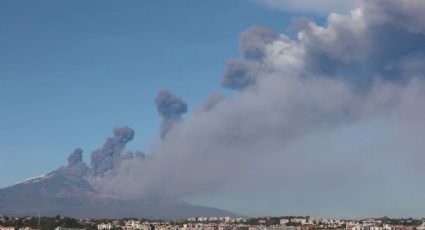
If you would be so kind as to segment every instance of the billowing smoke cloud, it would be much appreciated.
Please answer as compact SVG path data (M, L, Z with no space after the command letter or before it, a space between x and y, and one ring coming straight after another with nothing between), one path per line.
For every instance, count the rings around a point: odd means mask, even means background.
M261 70L261 65L255 62L247 61L240 61L232 60L229 61L225 71L222 76L221 85L224 87L237 90L241 90L247 87L256 83L256 78L260 75L258 75Z
M256 26L258 27L253 27L249 29L240 36L239 47L240 52L243 57L249 60L262 60L266 56L266 52L265 48L267 45L272 43L279 38L279 34L267 28Z
M134 134L131 129L131 135L115 134L103 147L92 154L92 163L94 174L97 178L96 188L103 192L129 198L141 198L154 197L168 199L179 199L216 193L225 190L237 190L236 194L247 192L279 190L287 203L308 199L309 204L332 206L336 210L351 208L363 211L361 206L373 201L374 209L369 206L369 213L382 215L388 212L378 212L400 207L405 190L396 188L397 183L412 189L411 202L405 203L410 207L425 207L422 197L425 187L416 183L423 177L425 169L414 162L424 162L422 138L425 130L424 104L422 100L425 95L424 71L425 61L425 21L420 9L425 9L425 0L366 0L349 14L330 14L326 26L320 26L312 21L302 21L297 39L293 40L264 28L257 27L250 29L241 36L240 43L241 60L230 61L222 77L222 86L236 90L235 96L227 98L219 94L212 94L184 120L174 125L187 110L187 105L179 98L166 91L162 91L155 100L159 113L163 119L161 134L162 139L155 143L150 152L145 158L131 158L121 161L119 165L114 165L114 160ZM322 146L327 140L325 136L339 137L332 132L341 132L344 128L388 116L401 128L397 131L403 136L392 135L383 139L392 141L379 144L393 147L393 143L419 147L402 153L394 154L392 148L375 153L376 146L369 146L362 151L349 151L335 152ZM103 172L112 168L115 173L106 177ZM381 188L390 189L389 197L381 193ZM352 199L351 207L341 207ZM319 144L310 141L312 137L318 138ZM412 212L415 216L421 212L420 208ZM331 205L329 199L337 200Z
M89 172L89 168L83 160L83 150L79 148L77 148L69 155L68 160L68 165L57 170L59 172L70 177L74 177L79 178L84 177Z
M262 71L266 71L266 69L262 63L266 55L266 49L267 45L271 44L279 38L280 35L267 28L260 27L256 26L249 29L240 36L239 49L242 56L245 60L233 60L229 61L225 70L222 76L221 85L224 87L237 90L241 90L256 83L256 79L262 75Z
M182 114L186 113L188 108L187 104L180 98L174 95L167 90L164 90L159 93L155 99L155 102L158 112L162 118L161 129L160 134L161 138L164 138L175 123L180 121Z
M63 176L81 178L87 179L96 188L99 178L104 179L109 178L115 175L117 169L124 160L134 160L139 161L145 159L146 157L145 153L141 151L124 151L127 143L133 140L135 134L134 130L128 127L117 127L113 129L113 136L106 139L106 140L102 148L95 150L91 155L91 167L88 167L86 163L83 160L83 151L81 148L77 148L68 156L68 165L55 170L63 175Z
M97 150L92 153L91 158L92 172L93 176L102 176L106 172L111 170L117 166L117 162L121 162L120 161L122 157L121 153L122 153L124 149L126 144L133 139L134 135L134 130L128 127L118 127L113 129L113 137L108 138L105 143L101 148Z

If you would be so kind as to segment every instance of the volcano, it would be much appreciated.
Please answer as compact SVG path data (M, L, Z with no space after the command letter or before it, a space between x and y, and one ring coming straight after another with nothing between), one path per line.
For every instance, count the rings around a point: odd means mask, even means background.
M176 219L194 216L234 216L234 214L223 210L188 204L188 203L180 201L163 201L143 199L129 200L118 197L104 195L96 191L87 180L79 177L75 177L64 174L61 170L57 170L46 175L30 179L6 188L0 189L0 213L12 216L34 216L38 215L47 216L52 216L59 215L77 218L122 218L126 217L160 219Z
M195 205L178 200L168 199L163 197L155 198L131 199L115 195L111 195L100 192L89 182L95 179L107 180L115 171L123 161L131 159L143 160L146 156L140 151L133 152L129 151L123 152L127 143L133 139L134 131L126 126L113 129L113 136L108 138L102 147L94 151L91 155L91 168L83 160L83 151L77 147L68 157L68 165L59 168L43 176L32 178L0 190L0 213L13 216L33 216L37 215L50 216L60 215L78 218L121 218L125 217L159 219L174 219L197 216L236 216L231 213L223 210Z

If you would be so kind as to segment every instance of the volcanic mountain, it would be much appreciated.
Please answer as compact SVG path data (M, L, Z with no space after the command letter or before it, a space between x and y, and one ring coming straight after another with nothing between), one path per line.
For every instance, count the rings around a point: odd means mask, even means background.
M174 219L195 216L234 216L234 214L223 210L188 204L182 201L166 199L128 199L99 192L90 182L90 178L98 178L107 177L122 160L135 157L144 158L144 154L138 152L134 153L130 152L122 154L125 144L133 138L134 132L131 128L114 128L114 136L107 139L103 147L93 152L92 157L92 166L88 167L82 160L82 150L76 149L68 158L69 164L43 176L30 179L8 187L0 189L0 213L15 216L37 215L50 216L58 215L80 218L117 218L122 217Z

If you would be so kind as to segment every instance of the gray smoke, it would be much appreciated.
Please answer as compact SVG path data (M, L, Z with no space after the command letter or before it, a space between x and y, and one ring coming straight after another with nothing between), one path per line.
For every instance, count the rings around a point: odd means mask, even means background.
M222 76L221 85L224 87L237 90L241 90L247 87L256 83L256 79L259 75L262 69L260 64L256 62L241 60L230 60L228 63L226 68Z
M272 43L279 38L279 34L267 28L257 26L249 29L241 34L239 44L239 49L243 57L249 60L262 60L266 55L266 46Z
M121 154L125 148L126 144L133 139L134 135L134 130L128 127L118 127L113 129L113 137L108 138L103 146L99 149L93 152L91 156L91 166L93 176L102 176L106 172L113 169L121 160L122 156Z
M175 123L180 121L182 114L186 113L188 108L187 104L180 98L174 95L167 90L164 90L159 93L155 99L155 102L158 112L162 118L160 137L163 138L167 135L168 131L173 127Z
M240 37L241 60L231 61L223 73L222 86L236 90L234 96L228 98L215 95L209 97L182 122L181 117L187 110L187 105L179 98L163 90L154 101L162 118L161 137L165 137L154 144L149 154L142 160L130 157L114 167L113 160L123 149L125 144L107 144L92 155L92 163L98 175L113 167L116 173L108 178L98 180L96 188L103 192L128 198L145 198L153 196L166 199L181 199L227 192L238 196L251 193L265 194L279 190L279 197L271 202L283 201L304 213L308 213L316 207L327 207L339 216L337 211L352 208L354 213L366 215L392 215L391 210L399 210L400 206L413 208L402 215L418 215L423 213L425 186L418 183L425 173L424 167L418 163L424 160L422 136L425 132L424 102L425 90L424 74L425 58L424 10L425 0L365 0L359 7L348 14L330 14L324 27L310 21L303 21L296 40L269 30L257 27L249 30ZM359 149L343 149L353 143L360 145L375 137L364 131L357 140L351 134L349 140L339 141L339 149L332 145L332 139L339 139L346 128L384 118L396 123L396 128L390 129L382 139ZM409 200L405 200L406 188L411 190ZM364 207L368 207L368 213L364 213ZM391 192L383 194L383 189Z
M83 160L83 149L77 148L68 156L68 165L60 168L56 171L63 175L70 177L83 178L88 179L96 188L96 178L108 178L114 175L115 171L124 160L142 160L147 157L143 151L125 151L125 145L134 138L134 130L128 127L117 127L113 129L113 136L108 138L102 147L94 151L91 156L91 167L88 167L86 163Z
M140 150L136 151L127 151L124 156L125 156L124 159L128 159L135 158L143 159L146 158L146 154L142 151L138 151Z
M69 155L68 160L69 165L74 165L82 161L83 159L83 150L79 148L77 148Z
M266 47L279 39L279 34L267 28L257 26L249 29L240 36L239 43L239 50L242 56L246 60L230 60L227 65L221 80L221 85L224 87L237 90L242 90L247 87L256 83L257 77L260 77L262 71L267 71L263 64L263 60L266 56Z
M208 96L198 107L195 112L206 112L210 111L216 107L221 102L225 100L226 100L226 96L220 93L213 93L209 95Z
M89 168L83 160L83 150L79 148L77 148L69 155L68 160L68 165L60 168L56 171L58 172L65 176L73 178L81 178L85 176L86 176L89 171Z

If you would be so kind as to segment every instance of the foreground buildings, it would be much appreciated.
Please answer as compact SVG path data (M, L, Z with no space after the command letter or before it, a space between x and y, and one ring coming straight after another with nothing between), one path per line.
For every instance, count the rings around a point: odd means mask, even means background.
M75 219L57 216L53 218L45 217L9 217L0 216L0 230L81 230L85 229L90 230L317 230L321 229L370 230L425 230L425 218L392 219L388 217L357 220L339 219L315 218L307 216L269 217L248 218L238 217L194 217L185 219L169 221L161 220L131 219L110 219L104 220L82 219Z

